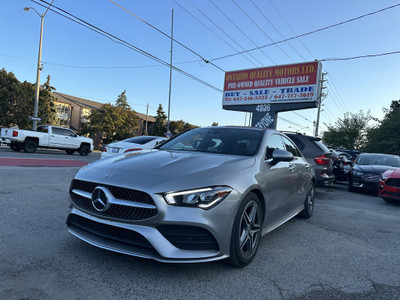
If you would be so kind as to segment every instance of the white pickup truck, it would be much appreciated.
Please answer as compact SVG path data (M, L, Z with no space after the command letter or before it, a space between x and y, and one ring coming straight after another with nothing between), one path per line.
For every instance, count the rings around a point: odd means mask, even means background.
M65 150L67 154L72 154L76 151L78 151L80 155L87 156L93 149L93 140L89 138L79 136L71 130L66 128L46 125L38 126L37 131L15 129L9 128L2 128L0 138L9 142L10 148L14 151L18 152L23 149L26 153L32 153L36 152L37 148L47 148Z

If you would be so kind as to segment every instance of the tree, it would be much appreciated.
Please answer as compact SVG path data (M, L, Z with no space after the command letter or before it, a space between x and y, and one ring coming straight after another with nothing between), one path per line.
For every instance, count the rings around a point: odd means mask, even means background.
M131 108L127 101L126 90L124 90L118 97L115 103L116 106L125 108L129 108L129 109Z
M169 127L172 134L175 135L187 130L188 130L198 127L196 126L191 124L183 121L184 120L180 120L176 121L171 121Z
M160 136L164 136L167 130L166 125L166 121L167 117L165 113L161 104L159 104L159 106L157 110L157 114L155 118L156 119L155 124L151 131L151 135Z
M170 124L169 129L170 127L170 132L174 135L178 134L186 129L184 128L185 122L183 120L179 120L177 121L171 121Z
M363 151L370 152L374 152L400 155L400 137L399 133L400 123L400 100L393 100L391 104L389 109L384 109L385 114L383 118L376 127L372 128L368 131L367 138L367 144Z
M19 127L28 129L32 128L32 121L29 120L29 116L33 115L35 92L35 85L25 81L22 83L16 78L12 72L8 72L3 68L0 72L0 125L7 127L14 125L18 125ZM56 115L54 107L52 92L54 89L50 84L50 76L48 76L46 83L41 86L39 98L38 116L42 119L41 124L55 124Z
M218 122L213 122L211 126L218 126Z
M134 132L138 127L138 117L135 111L130 108L124 90L118 97L114 105L108 103L101 106L100 110L93 110L89 116L89 122L84 125L81 131L82 134L89 134L89 136L93 136L101 131L103 138L103 144L106 144L116 140L122 140L134 136Z
M368 112L364 114L362 110L358 113L345 113L343 119L338 119L333 126L328 124L328 131L324 131L323 138L324 143L336 148L357 149L361 149L365 143L366 133L369 127L368 123L372 118Z

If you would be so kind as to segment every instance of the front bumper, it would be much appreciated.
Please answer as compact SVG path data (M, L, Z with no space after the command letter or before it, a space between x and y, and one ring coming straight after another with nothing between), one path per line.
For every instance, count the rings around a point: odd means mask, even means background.
M106 214L94 213L73 205L66 222L68 231L85 242L101 248L129 255L156 260L161 262L182 263L207 262L223 259L229 257L231 233L234 217L241 194L233 190L229 196L216 206L208 210L197 208L172 206L167 204L160 195L151 195L157 208L157 214L141 220L116 219Z
M131 224L119 223L94 217L75 209L72 209L67 219L67 228L70 233L84 241L97 247L116 252L129 255L143 258L152 259L162 262L179 263L205 262L223 259L228 256L223 254L218 250L186 250L177 248L163 235L155 228Z

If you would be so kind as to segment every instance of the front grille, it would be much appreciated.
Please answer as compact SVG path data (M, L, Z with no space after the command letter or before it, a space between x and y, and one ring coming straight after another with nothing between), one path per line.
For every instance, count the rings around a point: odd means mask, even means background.
M217 242L213 235L210 232L203 228L191 226L169 225L162 225L156 227L162 235L172 244L176 247L181 249L188 250L214 250L218 251L219 249Z
M392 178L390 178L386 180L385 183L388 186L396 187L400 187L400 179Z
M151 244L140 234L134 231L109 225L96 222L74 214L70 214L67 220L67 226L72 228L76 227L89 233L107 239L130 245L148 250L155 251Z
M106 212L99 212L93 207L91 199L76 194L72 192L72 188L90 193L98 186L106 187L115 198L125 200L148 204L156 205L150 195L144 192L131 189L124 188L108 185L78 180L73 180L71 184L70 193L71 200L76 207L93 215L125 221L134 220L142 220L154 217L157 213L157 208L145 208L135 207L113 204L111 206Z
M377 174L366 174L368 175L364 175L361 177L363 181L368 182L373 182L371 183L378 182L379 182L381 175Z

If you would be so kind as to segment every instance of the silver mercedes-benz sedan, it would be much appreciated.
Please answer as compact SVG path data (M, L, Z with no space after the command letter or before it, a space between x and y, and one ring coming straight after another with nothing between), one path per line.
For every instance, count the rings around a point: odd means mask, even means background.
M71 210L66 221L69 232L92 245L117 252L164 262L181 263L203 262L224 259L237 266L244 266L250 263L256 254L261 237L297 215L306 218L311 217L314 207L314 177L312 169L295 145L283 134L275 130L244 127L209 127L190 130L171 139L157 148L136 153L126 153L97 161L80 169L70 185Z

